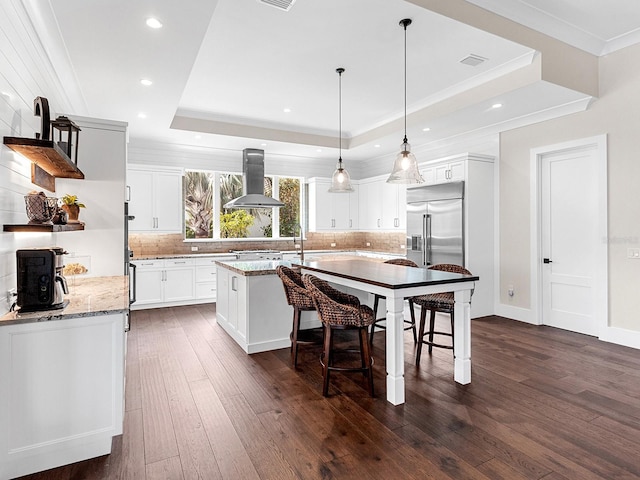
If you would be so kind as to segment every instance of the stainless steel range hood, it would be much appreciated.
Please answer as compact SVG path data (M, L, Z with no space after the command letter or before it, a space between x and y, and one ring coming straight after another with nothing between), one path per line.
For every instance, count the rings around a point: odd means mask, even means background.
M275 199L264 195L264 151L259 149L254 149L248 148L243 150L243 189L244 195L232 200L223 206L228 209L233 208L275 208L284 206L283 203Z

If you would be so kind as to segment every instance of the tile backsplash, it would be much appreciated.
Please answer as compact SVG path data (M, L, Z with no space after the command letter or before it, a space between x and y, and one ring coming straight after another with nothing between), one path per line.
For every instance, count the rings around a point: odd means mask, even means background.
M285 251L294 250L294 242L290 240L253 240L231 241L227 240L209 241L184 241L182 234L129 234L129 243L135 257L140 257L158 255L180 255L196 253L227 253L231 250L246 250L269 249ZM305 241L305 250L349 250L354 249L404 254L405 232L334 232L324 233L308 232ZM192 246L198 247L197 252L191 250Z

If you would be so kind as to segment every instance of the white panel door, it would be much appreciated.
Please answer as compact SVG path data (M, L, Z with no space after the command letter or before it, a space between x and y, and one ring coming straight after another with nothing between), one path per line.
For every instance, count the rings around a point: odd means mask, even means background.
M595 148L582 148L574 150L549 154L542 156L541 171L542 255L543 259L542 288L543 324L590 335L597 335L597 324L595 299L597 247L599 241L597 220L598 202L607 200L598 198L597 167L597 156Z

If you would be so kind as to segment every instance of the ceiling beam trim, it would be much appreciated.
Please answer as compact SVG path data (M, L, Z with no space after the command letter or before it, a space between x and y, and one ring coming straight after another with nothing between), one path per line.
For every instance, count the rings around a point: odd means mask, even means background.
M475 5L464 0L406 0L410 3L455 20L539 51L542 55L542 74L543 80L595 97L599 97L598 66L598 57L544 34Z

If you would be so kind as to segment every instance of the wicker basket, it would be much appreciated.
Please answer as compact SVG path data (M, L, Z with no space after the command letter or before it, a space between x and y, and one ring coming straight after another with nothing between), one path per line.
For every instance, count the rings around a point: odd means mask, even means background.
M50 224L52 219L57 211L57 198L53 197L47 197L40 195L28 195L24 197L26 206L26 212L29 220L29 224Z

